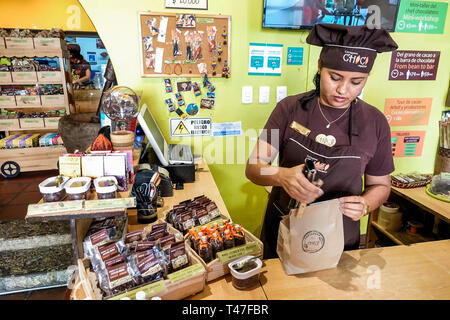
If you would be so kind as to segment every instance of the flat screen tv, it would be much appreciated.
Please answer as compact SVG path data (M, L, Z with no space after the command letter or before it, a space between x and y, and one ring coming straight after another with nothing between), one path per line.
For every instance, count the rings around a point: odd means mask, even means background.
M331 23L356 26L365 24L369 14L369 6L377 5L379 9L378 12L381 19L381 26L388 31L394 31L400 0L264 0L263 27L269 28L294 29L311 29L315 23Z

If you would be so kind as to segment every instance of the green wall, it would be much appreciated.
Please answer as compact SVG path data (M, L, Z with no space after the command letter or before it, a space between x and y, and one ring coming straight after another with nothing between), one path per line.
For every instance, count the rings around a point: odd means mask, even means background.
M164 8L164 1L137 0L125 2L121 0L78 0L89 16L106 47L113 63L119 84L143 91L143 101L149 106L166 138L171 142L195 143L194 153L202 153L207 162L226 205L234 221L242 224L255 235L259 234L267 197L265 189L250 182L245 177L245 162L256 141L257 131L262 128L276 103L276 86L286 85L290 96L311 88L311 80L317 69L317 59L321 49L304 44L308 31L261 29L263 0L209 0L209 9L193 12L200 14L220 14L232 16L230 37L231 41L231 79L215 78L211 80L216 87L216 106L214 111L201 110L197 116L212 117L213 122L225 122L242 121L244 136L238 137L216 138L207 137L181 140L171 140L169 132L169 114L164 103L165 97L163 79L140 78L140 42L138 28L138 12L142 11L187 13L187 10L170 10ZM379 55L364 92L364 100L383 111L385 98L404 97L433 97L432 112L428 126L394 128L394 130L427 130L423 155L417 158L405 158L395 159L397 172L409 172L414 170L424 172L432 172L438 136L437 123L444 105L449 82L449 67L450 25L447 21L444 35L398 34L392 33L401 50L437 50L441 51L437 81L388 81L390 53ZM251 76L247 75L249 42L283 44L282 76ZM286 52L288 46L304 46L304 64L300 66L286 66ZM253 104L245 105L241 103L241 88L249 85L253 86ZM270 104L258 104L258 86L270 86ZM193 96L184 95L186 102L197 101ZM365 233L366 219L361 228ZM234 151L234 157L230 156L230 151Z

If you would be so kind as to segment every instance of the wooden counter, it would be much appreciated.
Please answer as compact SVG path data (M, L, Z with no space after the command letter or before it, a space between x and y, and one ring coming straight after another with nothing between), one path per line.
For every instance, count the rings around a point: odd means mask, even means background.
M426 187L414 188L410 188L410 189L391 187L392 192L402 197L415 204L421 208L444 220L448 223L450 223L450 203L436 199L430 196L426 192Z
M265 261L260 281L268 300L287 299L293 300L340 299L378 299L382 300L411 299L420 299L424 300L437 299L450 299L450 240L443 240L404 246L398 246L348 251L344 252L339 263L336 268L299 275L290 276L286 275L279 259L270 259Z

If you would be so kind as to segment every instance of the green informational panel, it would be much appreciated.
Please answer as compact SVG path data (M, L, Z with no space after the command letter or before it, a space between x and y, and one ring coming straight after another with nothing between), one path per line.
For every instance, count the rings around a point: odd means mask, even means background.
M447 12L448 2L411 1L413 0L402 0L399 9L395 31L397 32L414 33L419 33L440 34L444 33L444 29Z

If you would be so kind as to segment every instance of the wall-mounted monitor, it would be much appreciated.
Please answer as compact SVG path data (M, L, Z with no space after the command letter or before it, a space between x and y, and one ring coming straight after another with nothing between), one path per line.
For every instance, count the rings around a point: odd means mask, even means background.
M380 9L375 12L381 21L381 27L389 31L394 31L400 0L264 0L263 27L269 28L292 29L311 29L315 23L332 23L336 24L357 26L365 24L368 17L374 11L369 11L369 7L376 5Z

